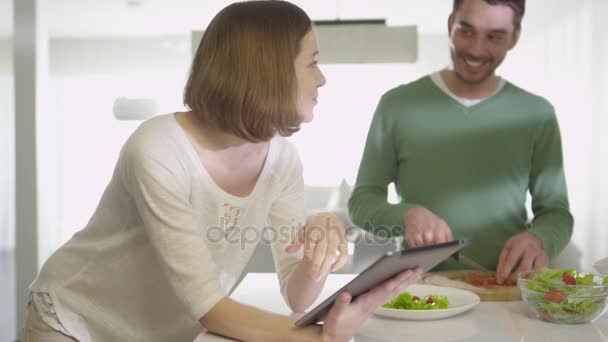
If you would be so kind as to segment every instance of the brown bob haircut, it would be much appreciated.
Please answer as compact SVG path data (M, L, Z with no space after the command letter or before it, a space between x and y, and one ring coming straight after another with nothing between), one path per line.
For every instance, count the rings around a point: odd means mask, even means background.
M525 13L525 0L483 0L487 3L491 5L502 5L510 7L513 11L514 15L514 25L517 30L521 29L521 24L523 17ZM453 9L452 14L454 14L459 8L463 0L453 0Z
M301 121L298 114L297 88L294 61L300 50L301 40L312 27L312 21L304 11L295 5L284 1L249 1L231 4L219 12L213 19L205 31L194 57L184 92L184 104L205 123L251 142L269 141L277 133L288 136L299 130Z

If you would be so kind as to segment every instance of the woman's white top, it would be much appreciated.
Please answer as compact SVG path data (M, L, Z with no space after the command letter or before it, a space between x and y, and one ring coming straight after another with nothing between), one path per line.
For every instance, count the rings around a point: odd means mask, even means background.
M304 219L302 166L295 148L282 137L272 138L266 160L256 185L248 197L237 197L222 191L205 170L194 148L172 113L145 121L131 136L122 148L113 176L88 224L48 259L30 288L32 292L48 294L57 317L66 331L80 341L192 341L203 329L197 321L226 295L244 269L258 242L271 244L274 261L284 298L289 278L303 254L288 255L285 251ZM263 235L263 227L272 227Z

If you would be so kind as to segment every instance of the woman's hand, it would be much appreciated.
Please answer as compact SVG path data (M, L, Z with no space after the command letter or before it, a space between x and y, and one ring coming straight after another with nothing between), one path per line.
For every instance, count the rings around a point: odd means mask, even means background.
M304 262L309 264L308 276L313 280L317 281L330 272L341 268L348 261L348 250L345 235L345 229L342 220L336 215L329 213L321 213L311 217L303 228L299 230L296 236L286 251L291 254L297 252L304 245Z
M332 308L325 319L323 327L322 340L336 342L349 341L352 336L356 334L358 330L362 325L375 311L379 307L387 303L406 290L411 285L418 281L421 277L422 271L419 267L405 271L363 294L357 297L355 301L351 303L352 298L350 294L346 292L341 293L337 298Z

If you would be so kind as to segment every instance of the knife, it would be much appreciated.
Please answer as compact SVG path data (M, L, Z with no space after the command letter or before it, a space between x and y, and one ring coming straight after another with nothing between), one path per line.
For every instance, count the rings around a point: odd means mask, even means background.
M473 269L481 271L488 271L490 270L473 260L464 255L459 252L457 252L453 254L446 260L454 260L473 268Z

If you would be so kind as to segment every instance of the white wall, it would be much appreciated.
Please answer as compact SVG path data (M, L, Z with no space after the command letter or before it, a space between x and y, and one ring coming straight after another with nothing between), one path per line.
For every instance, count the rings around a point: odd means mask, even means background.
M608 133L608 83L608 44L608 37L605 26L605 19L608 12L608 1L602 0L593 0L593 33L591 38L593 43L592 66L593 121L593 148L591 153L593 154L591 197L591 210L593 214L589 227L589 237L585 242L591 246L591 260L608 257Z
M10 249L14 248L14 227L15 223L14 200L15 182L14 175L14 90L12 64L12 50L8 40L0 40L0 160L3 164L0 168L0 250Z
M0 74L3 75L12 74L13 67L12 66L12 44L9 38L0 38Z

